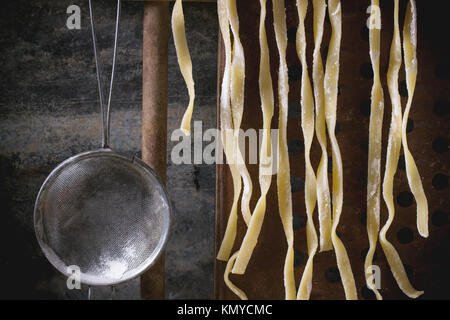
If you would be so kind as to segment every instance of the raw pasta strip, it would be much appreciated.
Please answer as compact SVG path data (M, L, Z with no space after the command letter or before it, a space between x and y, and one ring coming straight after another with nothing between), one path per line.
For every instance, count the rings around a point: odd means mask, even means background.
M220 106L220 115L221 137L227 159L234 159L234 138L230 105L230 76L231 54L231 45L228 18L225 5L224 0L218 1L218 9L219 23L225 49L225 68L221 85ZM234 191L233 205L230 211L225 234L216 259L227 261L231 253L234 243L236 235L237 217L237 210L239 198L241 190L241 178L234 163L229 160L229 167L232 175Z
M232 118L230 106L231 54L231 46L228 17L225 0L218 0L217 4L220 29L224 43L225 51L225 66L222 83L220 101L220 119L222 140L227 159L235 159L234 134L232 128ZM238 171L235 165L231 162L229 165L232 176L234 188L234 194L233 205L229 215L226 231L217 258L228 262L224 274L224 281L228 288L241 299L247 299L245 293L234 285L228 278L238 253L237 251L228 261L236 236L237 212L237 206L241 189L241 179Z
M229 275L232 269L239 252L240 251L236 251L231 257L228 261L224 275L224 281L228 288L242 300L248 300L248 299L245 293L235 285L229 280Z
M307 218L306 233L307 237L308 259L302 276L297 294L297 299L305 300L309 299L312 285L313 265L313 261L318 245L318 240L313 219L313 214L316 202L316 177L310 159L310 150L314 134L314 103L312 90L308 72L308 68L306 58L306 39L304 22L308 4L308 0L297 0L297 8L299 20L296 41L297 53L302 65L301 101L302 109L301 124L304 138L305 176L305 202Z
M279 116L278 131L279 129L278 142L278 163L277 186L279 211L287 241L288 247L284 268L284 282L286 299L291 300L296 299L296 293L293 262L294 258L293 239L292 205L289 161L287 143L287 123L288 101L288 94L289 88L288 83L286 57L287 38L286 17L285 13L284 0L272 0L273 6L274 27L279 57L278 90Z
M333 186L332 191L333 213L333 218L331 234L332 241L336 256L337 262L345 293L346 299L351 300L357 299L357 293L354 279L349 259L345 248L342 242L337 235L336 231L339 221L342 209L343 201L343 175L342 160L337 140L335 134L336 117L337 95L339 72L339 60L341 36L341 5L339 0L328 0L328 8L332 31L327 58L326 65L324 83L326 121L332 149L333 173Z
M398 18L399 12L399 0L394 0L394 33L390 51L390 59L387 77L389 93L392 105L392 113L389 133L387 154L385 174L383 182L383 197L388 209L388 218L379 235L380 241L391 270L396 281L402 291L411 298L415 298L423 294L423 291L418 291L413 288L406 274L405 269L399 255L393 246L386 238L386 234L395 216L395 210L393 198L393 180L397 168L401 145L401 129L402 121L400 95L398 89L398 75L402 60L401 53L401 48Z
M244 274L254 249L257 243L266 210L266 196L271 184L272 176L272 165L271 134L270 129L274 106L272 82L270 71L269 55L265 25L266 11L266 0L260 0L261 9L260 14L259 36L260 44L260 58L259 85L263 118L263 135L260 153L259 176L259 181L261 193L251 218L250 223L248 228L232 271L233 273Z
M379 0L371 0L372 11L370 18L369 40L370 50L370 55L374 77L371 95L371 109L369 129L368 171L367 188L367 228L369 243L369 249L366 256L364 267L367 287L373 291L379 301L382 297L374 285L372 268L373 258L377 243L380 224L380 186L381 176L380 172L381 162L382 127L384 107L383 91L381 86L379 70L380 50L380 29L377 29L372 22L377 19L380 19Z
M239 36L239 23L236 5L236 0L227 0L226 2L229 21L233 35L233 48L231 70L231 104L233 124L235 139L235 145L236 149L235 154L235 163L243 180L244 188L241 203L241 210L245 221L247 225L249 224L251 215L250 206L250 202L252 191L252 182L239 147L239 136L242 119L244 104L245 65L244 51Z
M186 135L190 135L191 120L194 106L195 93L194 84L192 73L192 64L187 43L185 31L185 24L182 4L182 0L176 0L173 9L171 22L176 52L180 69L188 89L189 97L189 103L181 122L181 129Z
M332 249L331 234L331 211L330 194L328 178L328 163L327 144L325 120L324 91L324 75L323 64L320 50L323 33L323 28L326 10L326 5L325 0L313 0L314 18L314 45L312 75L314 87L314 93L316 112L315 124L316 136L320 145L322 153L317 172L317 202L319 219L320 237L320 251L327 251Z
M407 7L403 32L403 45L408 96L406 107L403 115L402 130L402 143L405 156L406 171L409 185L417 204L417 228L422 237L428 237L428 205L418 170L412 155L408 147L406 130L409 114L411 107L416 83L417 71L417 56L416 52L417 44L417 15L415 1L410 0Z

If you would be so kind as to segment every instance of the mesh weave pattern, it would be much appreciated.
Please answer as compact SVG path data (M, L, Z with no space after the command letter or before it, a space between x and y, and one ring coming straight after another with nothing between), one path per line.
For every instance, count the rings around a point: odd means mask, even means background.
M161 245L161 240L166 236L170 212L166 194L155 176L138 164L111 152L107 153L95 153L89 156L78 158L62 167L58 167L43 186L35 208L38 236L45 252L47 247L58 261L51 261L58 269L73 265L78 266L87 282L116 283L136 276L137 271L142 267ZM68 270L59 270L65 274Z

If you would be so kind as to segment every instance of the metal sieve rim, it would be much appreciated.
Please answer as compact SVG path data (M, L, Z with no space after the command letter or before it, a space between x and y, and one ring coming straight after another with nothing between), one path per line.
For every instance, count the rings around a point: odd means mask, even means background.
M62 162L55 168L51 172L46 178L39 191L35 202L34 211L34 228L36 237L40 247L48 261L60 272L67 277L73 276L67 270L68 266L63 261L44 240L46 235L43 231L43 224L40 206L43 195L60 172L70 165L87 158L100 157L111 157L130 162L144 174L151 175L158 182L166 202L168 208L167 213L164 218L163 231L162 236L154 250L139 266L127 271L120 279L103 278L80 273L80 282L87 285L104 286L115 285L130 280L139 276L151 267L158 259L164 251L167 243L172 223L172 209L166 188L161 180L149 166L137 157L130 158L115 152L108 148L100 148L102 149L93 150L81 153L71 157Z

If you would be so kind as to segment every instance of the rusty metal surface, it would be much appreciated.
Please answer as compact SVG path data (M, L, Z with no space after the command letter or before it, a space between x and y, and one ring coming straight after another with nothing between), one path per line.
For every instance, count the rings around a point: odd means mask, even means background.
M402 158L394 182L394 197L396 201L396 217L387 236L398 250L414 287L425 290L421 299L449 299L450 240L448 176L449 172L448 150L450 67L442 34L448 27L443 13L429 5L423 0L418 0L418 49L419 71L409 126L408 141L421 175L429 204L430 222L430 236L427 240L420 237L416 228L416 207L408 186ZM373 294L365 286L363 263L368 244L365 222L366 198L367 145L372 79L369 55L368 31L365 25L367 17L366 10L371 1L358 1L342 0L342 25L341 66L339 86L337 132L344 164L344 205L338 232L348 251L360 299L373 299ZM287 53L290 80L288 134L292 183L295 238L295 272L298 285L307 257L305 226L305 212L303 186L304 170L303 140L300 127L299 108L301 67L295 49L295 34L297 22L295 1L286 1L289 43ZM268 197L266 215L257 246L251 259L245 275L231 275L231 280L248 294L249 299L284 299L284 292L282 279L284 258L287 248L277 208L276 181L274 176ZM246 90L243 128L262 128L258 82L259 47L258 38L259 2L239 0L238 5L241 35L246 57ZM311 299L344 299L344 293L336 266L335 254L330 252L316 254ZM381 61L380 68L385 97L382 166L384 171L391 107L386 82L390 43L392 39L392 1L382 1ZM216 216L216 252L223 237L233 194L231 175L227 166L217 165ZM385 299L405 299L392 276L379 243L374 263L381 268L381 293ZM272 9L269 1L267 23L274 89L277 82L278 59L272 24ZM223 282L224 262L215 261L215 297L219 299L236 299ZM308 66L312 67L312 6L310 2L306 23ZM256 165L248 165L254 184L253 207L259 194ZM400 90L403 108L406 102L405 74L403 66L400 73ZM235 251L241 242L245 231L243 219L239 217ZM322 49L324 59L330 35L330 25L327 17ZM321 151L315 138L312 151L313 164L316 169ZM387 220L387 210L382 200L381 225ZM219 83L224 62L223 51L219 56ZM276 112L271 126L276 129L278 117ZM401 1L400 13L405 11L406 1ZM316 229L318 229L316 208Z

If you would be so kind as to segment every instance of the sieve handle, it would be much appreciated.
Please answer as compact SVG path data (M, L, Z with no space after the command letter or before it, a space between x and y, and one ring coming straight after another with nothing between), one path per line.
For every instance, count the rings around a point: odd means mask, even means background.
M98 86L100 105L101 110L102 130L102 148L109 148L110 120L110 107L111 103L113 86L115 70L118 36L120 13L121 1L119 0L117 2L117 12L116 19L115 34L113 54L113 59L111 75L109 91L108 103L106 109L105 108L103 100L103 94L101 82L101 73L100 66L98 58L96 40L94 22L94 17L92 7L92 2L93 1L89 0L89 7L91 27L92 36L94 53L95 59L97 80Z

